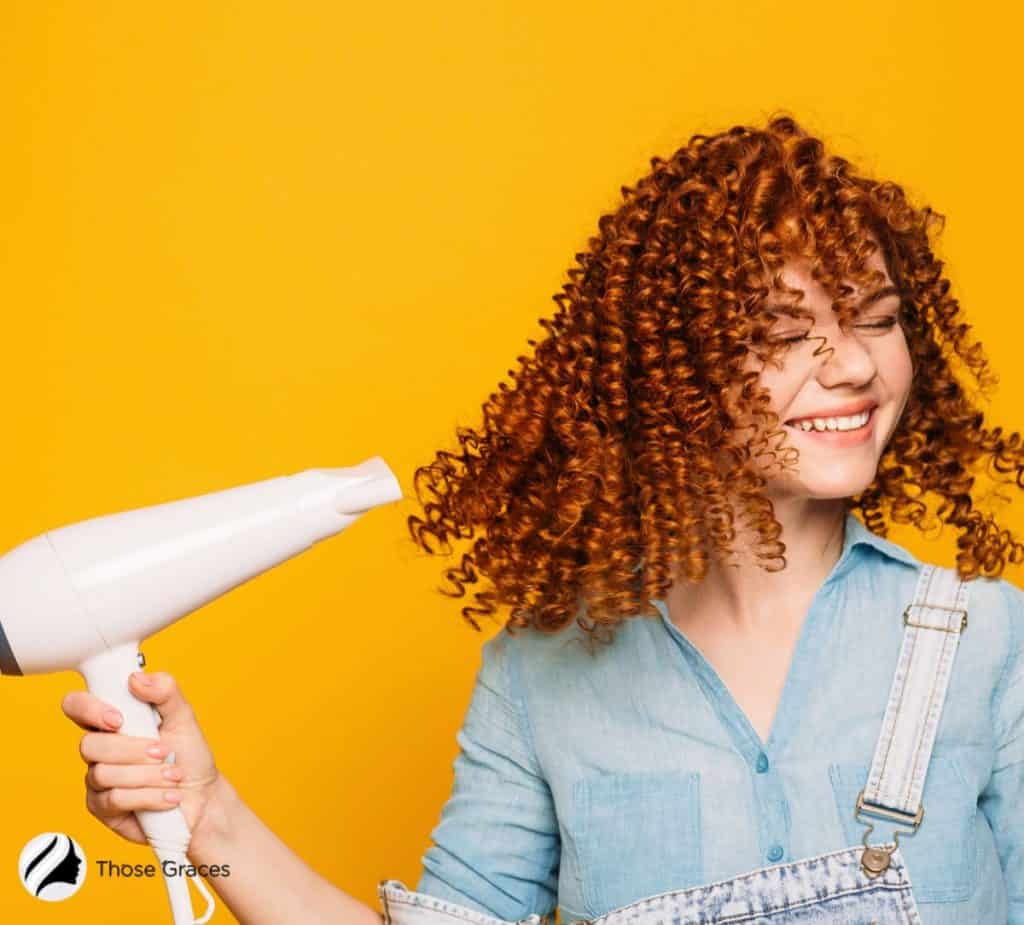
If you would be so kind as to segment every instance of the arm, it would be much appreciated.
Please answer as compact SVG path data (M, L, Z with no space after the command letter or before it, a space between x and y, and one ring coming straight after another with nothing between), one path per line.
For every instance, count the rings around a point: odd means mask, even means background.
M313 871L260 821L219 771L191 707L169 674L137 672L129 679L133 695L157 708L161 718L159 741L114 733L123 718L109 715L108 705L87 690L68 693L63 702L64 713L86 731L79 750L89 767L86 777L86 804L91 813L111 829L136 845L148 842L133 812L142 809L165 809L178 802L192 831L188 856L192 865L227 865L227 876L210 876L207 881L243 925L320 925L381 925L381 915L337 889ZM169 750L176 753L176 762L170 767L162 760ZM159 744L164 751L154 756L146 749Z
M1002 585L1009 607L1010 618L1011 652L1002 676L994 693L996 749L992 776L979 798L979 807L986 816L993 831L1008 892L1008 925L1024 925L1024 592L1004 580Z
M188 858L195 865L227 865L231 874L207 879L242 925L320 925L381 925L382 915L339 890L315 872L267 828L217 769L194 715L171 676L161 672L142 684L143 671L131 678L133 695L156 706L162 718L159 741L113 734L119 722L105 719L106 704L84 690L64 697L63 712L87 732L79 749L89 768L86 779L88 809L102 822L137 845L147 841L132 812L139 809L167 809L166 788L173 787L192 830ZM389 900L388 925L447 925L465 918L465 906L479 911L468 920L481 925L479 912L492 907L512 918L526 918L534 909L516 916L519 908L553 907L558 853L558 832L550 795L536 764L519 701L509 690L503 636L487 644L467 720L457 739L463 750L456 762L456 786L434 834L439 844L427 854L421 889L431 893L410 893L392 884L377 887L382 902ZM175 751L178 759L172 769L145 750L156 743ZM178 774L172 783L162 777L167 773Z
M455 784L432 836L435 843L423 856L424 871L415 892L406 891L399 881L388 881L377 888L390 925L479 925L479 912L501 925L552 912L556 903L560 839L552 798L535 757L529 727L517 685L509 637L504 630L485 645L468 712L457 738L461 750L454 764ZM210 879L224 902L244 925L300 922L381 925L382 915L343 893L313 871L281 842L243 802L226 780L201 825L194 831L189 858L196 864L231 864L231 876Z
M206 880L242 925L280 925L284 923L330 923L334 925L382 925L382 916L378 912L347 895L318 874L282 842L242 800L228 781L220 774L213 796L198 827L193 831L188 858L194 865L230 865L230 876L210 877Z
M455 777L453 790L442 811L440 821L431 834L434 844L423 857L424 870L416 891L499 919L517 921L534 914L547 915L556 907L560 841L557 819L551 794L538 763L518 679L515 640L504 629L483 647L482 660L465 721L456 738L461 750L454 763Z

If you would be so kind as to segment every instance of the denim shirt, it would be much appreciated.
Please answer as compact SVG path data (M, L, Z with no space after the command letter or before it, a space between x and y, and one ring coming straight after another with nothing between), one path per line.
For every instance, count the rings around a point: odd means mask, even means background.
M652 600L660 616L626 620L612 643L591 655L575 625L553 635L503 629L486 644L459 742L453 790L433 831L416 891L512 922L559 907L562 923L591 918L656 893L702 885L763 867L861 844L866 827L854 819L855 798L867 779L902 640L902 610L912 599L922 562L900 546L878 537L848 513L841 556L814 597L797 642L768 741L763 743L713 667L671 621L664 600ZM916 834L899 838L924 925L1024 925L1024 592L1004 579L978 578L969 583L969 624L960 641L923 792L924 817ZM892 827L876 820L870 843L892 842Z

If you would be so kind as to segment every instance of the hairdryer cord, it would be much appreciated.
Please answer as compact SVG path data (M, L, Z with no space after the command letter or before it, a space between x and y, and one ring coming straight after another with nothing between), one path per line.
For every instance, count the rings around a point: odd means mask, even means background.
M194 919L191 898L185 877L164 871L164 876L169 896L174 925L202 925L211 918L215 905L213 897L199 876L188 875L207 902L207 907L201 918ZM189 865L185 852L178 850L171 851L155 849L163 871L163 863L168 860L174 863L174 869L178 870Z
M200 877L192 874L190 877L199 891L203 896L207 903L207 907L206 911L201 918L194 920L196 925L202 925L209 920L213 913L214 909L214 901L213 897Z

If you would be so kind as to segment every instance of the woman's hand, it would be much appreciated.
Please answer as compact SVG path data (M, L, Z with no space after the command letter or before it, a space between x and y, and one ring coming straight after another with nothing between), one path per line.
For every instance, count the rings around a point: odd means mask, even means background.
M159 730L159 755L147 754L147 747L157 744L152 739L122 735L116 732L121 722L119 711L87 691L67 693L62 702L62 711L88 733L81 738L80 753L88 768L85 778L87 808L100 821L131 842L146 844L147 839L133 812L137 810L165 810L179 805L193 835L208 809L220 775L191 707L170 674L145 672L132 673L129 683L130 690L138 698L154 705L162 718ZM164 759L172 751L175 756L173 764L164 763Z

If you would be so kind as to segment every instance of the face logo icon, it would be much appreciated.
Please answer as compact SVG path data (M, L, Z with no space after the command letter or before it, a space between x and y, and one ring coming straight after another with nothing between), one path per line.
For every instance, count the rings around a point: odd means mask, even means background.
M38 899L53 902L64 900L78 891L85 879L87 865L84 853L78 843L65 834L49 832L38 835L28 842L22 850L19 859L19 874L22 884L29 893Z

